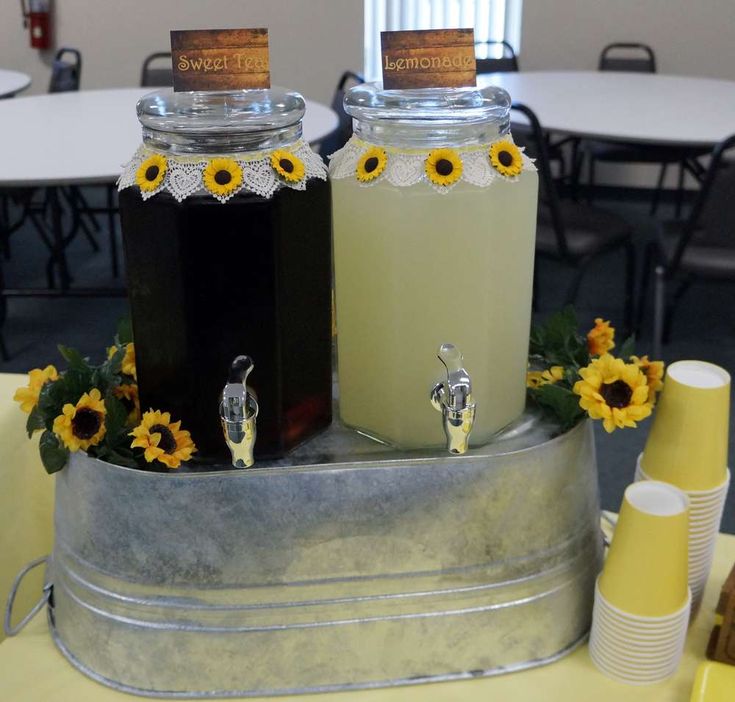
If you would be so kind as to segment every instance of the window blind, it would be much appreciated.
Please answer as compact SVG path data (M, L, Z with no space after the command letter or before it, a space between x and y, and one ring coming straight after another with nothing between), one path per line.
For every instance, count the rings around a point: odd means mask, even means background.
M520 48L520 39L522 0L364 0L365 30L365 75L368 80L379 80L381 76L380 55L380 32L390 30L475 27L475 42L506 40L512 45L518 55ZM500 56L500 48L493 47L489 55L486 47L480 46L476 49L478 57Z

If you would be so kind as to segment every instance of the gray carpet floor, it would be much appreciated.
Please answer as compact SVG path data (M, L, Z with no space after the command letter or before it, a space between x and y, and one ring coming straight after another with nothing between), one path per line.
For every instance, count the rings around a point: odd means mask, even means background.
M113 336L118 320L128 312L124 299L67 299L10 299L4 333L12 359L0 363L0 372L24 372L32 368L60 361L56 347L57 341L76 348L85 354L100 358ZM715 363L733 372L735 364L735 285L696 284L681 301L674 324L672 342L664 347L664 360L699 359ZM607 509L618 510L625 487L632 481L636 458L644 446L650 423L647 419L637 430L626 429L609 435L596 422L596 439L602 506ZM597 316L612 320L614 325L622 323L623 254L612 254L593 265L585 279L576 306L581 330L588 330ZM11 240L12 258L4 263L8 287L45 286L44 269L47 252L36 233L27 226L13 233ZM69 245L68 254L75 285L108 286L114 284L111 274L107 232L103 229L96 235L101 250L94 254L87 240L80 235ZM561 307L571 271L559 265L541 262L539 266L539 281L536 317L542 319ZM596 204L613 210L627 218L635 228L640 263L644 246L655 231L656 221L647 214L648 203L617 198L600 200ZM637 348L641 354L649 351L651 344L651 300ZM733 488L726 509L722 530L735 534L735 492ZM733 452L735 414L731 414L730 456ZM89 200L96 201L103 195L98 189L88 189ZM672 215L665 205L658 214L659 218Z

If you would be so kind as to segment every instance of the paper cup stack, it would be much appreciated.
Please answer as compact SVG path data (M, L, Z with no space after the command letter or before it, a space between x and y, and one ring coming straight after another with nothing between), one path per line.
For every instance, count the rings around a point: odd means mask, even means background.
M665 679L676 671L682 655L690 613L691 596L687 580L688 499L685 493L670 485L655 481L635 483L627 488L607 560L597 583L589 648L593 663L608 677L631 684L651 684Z
M668 366L665 385L643 453L639 456L636 471L636 480L655 480L670 483L687 493L690 502L689 557L689 583L692 594L692 610L695 614L699 608L712 563L715 544L721 521L730 480L727 458L729 419L730 377L725 370L715 365L698 361L679 361Z

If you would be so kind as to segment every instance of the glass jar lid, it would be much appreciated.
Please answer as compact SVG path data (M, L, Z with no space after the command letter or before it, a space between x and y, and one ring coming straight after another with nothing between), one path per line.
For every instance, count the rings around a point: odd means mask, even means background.
M381 83L366 83L354 87L347 92L344 101L345 112L361 121L379 121L383 120L440 125L483 123L491 121L501 122L508 119L511 102L510 95L500 87L432 88L401 90L384 90Z
M299 93L281 88L228 91L206 91L174 92L170 89L161 89L145 95L137 102L137 116L143 127L144 142L158 147L185 152L210 151L237 151L268 148L293 142L301 136L301 121L305 112L305 101Z
M384 90L381 83L367 83L352 87L344 97L344 110L354 118L354 133L367 141L383 145L411 148L431 146L460 146L486 143L509 131L511 98L501 87L432 88L401 90Z

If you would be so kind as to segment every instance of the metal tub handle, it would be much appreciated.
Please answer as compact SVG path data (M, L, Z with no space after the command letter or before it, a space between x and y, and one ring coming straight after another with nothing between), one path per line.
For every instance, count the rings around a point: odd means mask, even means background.
M14 580L10 589L5 609L5 613L3 626L6 636L11 637L17 635L44 606L50 599L52 588L51 584L44 585L43 592L39 600L16 626L12 626L11 621L15 601L18 591L23 580L28 573L40 565L47 563L49 556L47 555L32 561L23 567Z

